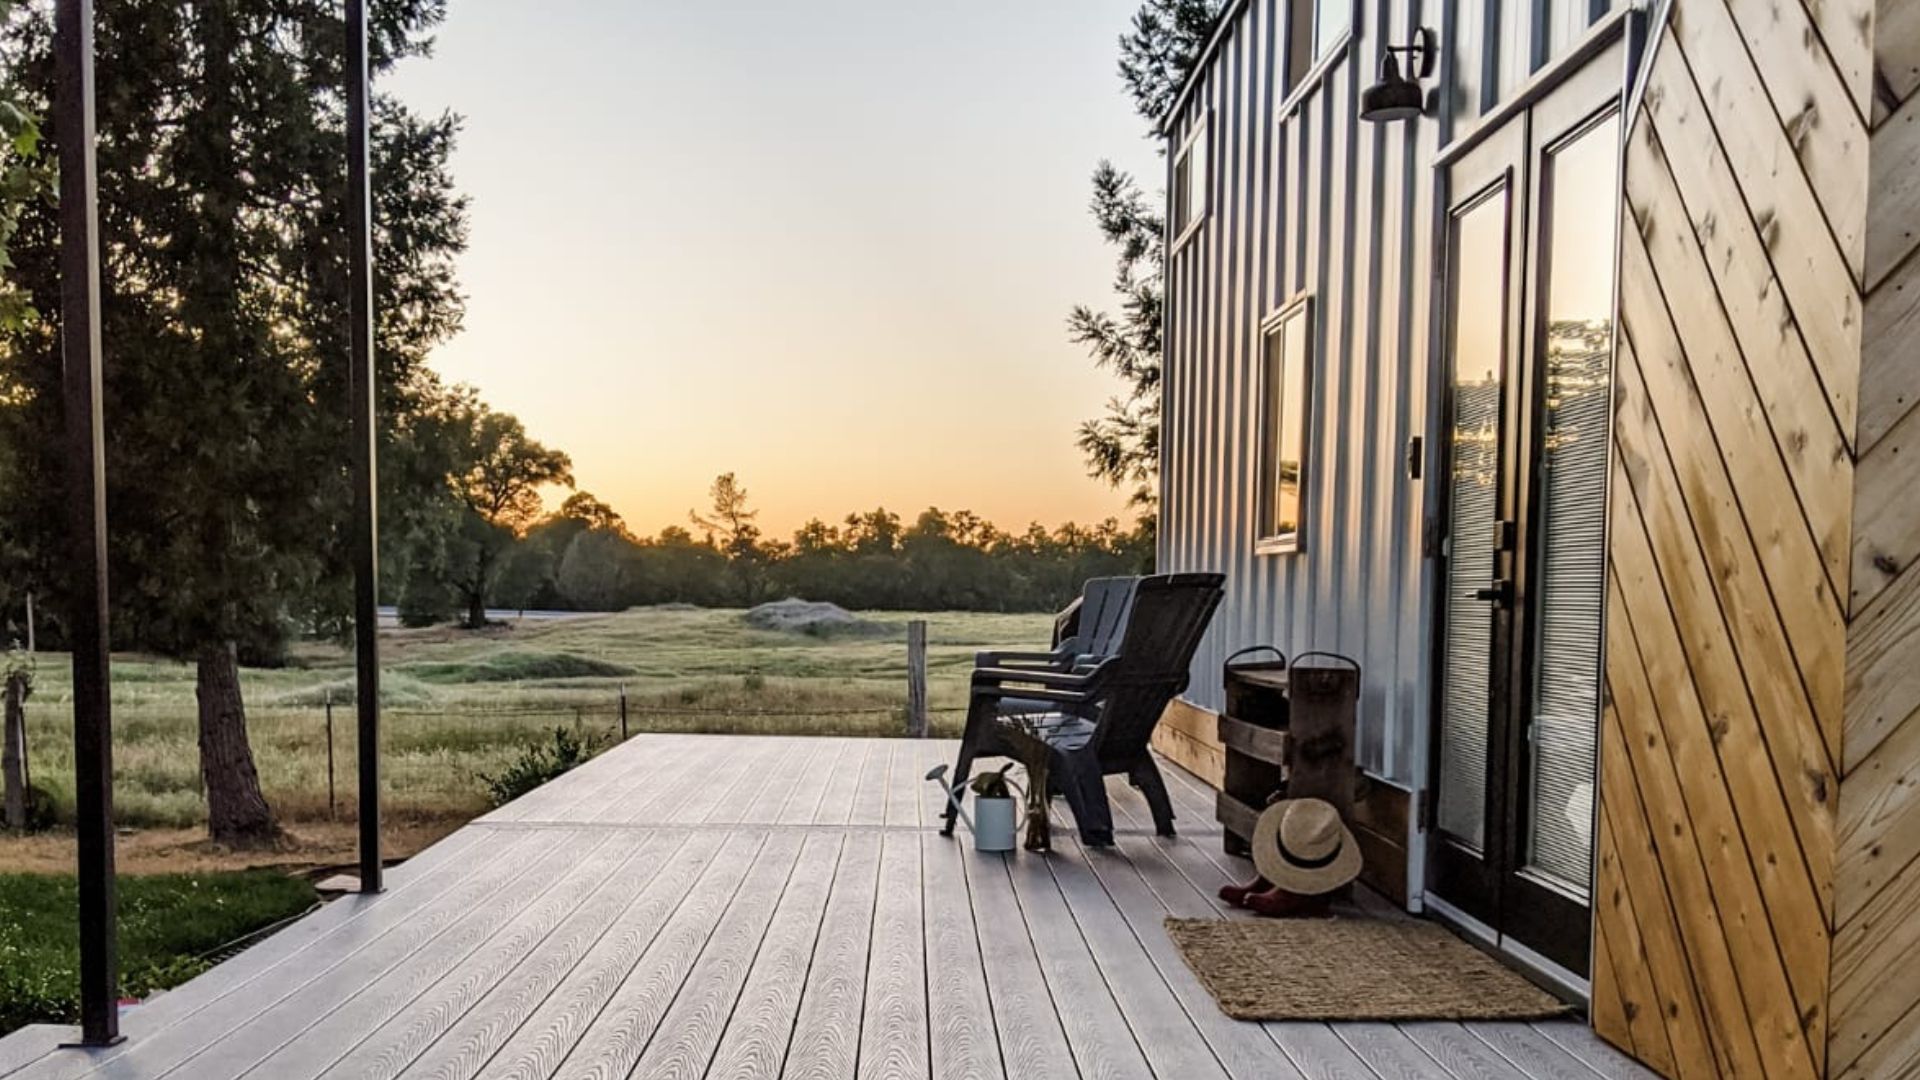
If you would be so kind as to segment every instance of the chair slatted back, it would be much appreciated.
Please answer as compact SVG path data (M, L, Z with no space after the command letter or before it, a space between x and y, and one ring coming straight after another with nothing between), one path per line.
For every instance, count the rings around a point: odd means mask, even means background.
M1099 711L1099 754L1104 758L1123 761L1144 755L1153 730L1169 702L1187 687L1191 661L1223 596L1224 575L1211 573L1182 573L1141 578L1132 591L1131 605L1107 690Z
M1076 631L1058 644L1078 655L1103 658L1113 655L1119 646L1122 631L1125 627L1134 589L1140 579L1136 577L1090 578L1085 584L1079 602Z

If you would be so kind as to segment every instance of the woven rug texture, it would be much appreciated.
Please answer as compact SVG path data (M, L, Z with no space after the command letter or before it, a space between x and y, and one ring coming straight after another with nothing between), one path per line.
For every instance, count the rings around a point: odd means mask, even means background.
M1321 919L1166 919L1166 928L1191 969L1227 1015L1244 1020L1358 1021L1367 1020L1538 1020L1565 1015L1568 1006L1439 925L1417 920L1337 917Z

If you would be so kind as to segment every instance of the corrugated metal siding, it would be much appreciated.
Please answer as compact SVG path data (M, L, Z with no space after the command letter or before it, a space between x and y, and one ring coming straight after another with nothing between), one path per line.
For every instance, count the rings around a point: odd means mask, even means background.
M1212 179L1208 221L1169 260L1160 563L1164 570L1220 569L1228 575L1228 598L1196 660L1190 698L1208 708L1220 708L1220 668L1228 654L1245 645L1274 642L1290 654L1322 649L1352 656L1364 667L1358 756L1366 768L1411 785L1418 731L1428 714L1422 481L1408 478L1404 463L1407 440L1425 430L1435 123L1372 125L1357 120L1357 102L1383 34L1402 41L1418 7L1403 1L1365 7L1352 44L1285 116L1280 117L1284 0L1250 0L1237 15L1167 135L1176 146L1202 120L1211 124ZM1315 298L1310 447L1301 552L1255 556L1262 320L1304 290Z

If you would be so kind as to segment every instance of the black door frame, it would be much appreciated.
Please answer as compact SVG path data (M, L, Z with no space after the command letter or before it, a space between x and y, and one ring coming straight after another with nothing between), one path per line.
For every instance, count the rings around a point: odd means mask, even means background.
M1492 600L1497 615L1491 642L1484 844L1477 854L1443 834L1436 821L1445 697L1446 622L1449 605L1463 599L1447 596L1447 556L1437 543L1432 553L1436 588L1431 630L1433 650L1427 789L1427 889L1442 902L1481 922L1505 943L1516 943L1583 979L1590 972L1591 900L1524 871L1524 839L1527 834L1535 653L1533 576L1539 556L1540 431L1545 405L1539 367L1547 328L1541 311L1547 276L1541 163L1552 153L1620 113L1625 82L1621 48L1607 47L1570 63L1551 88L1543 88L1436 166L1437 190L1445 193L1436 215L1440 292L1435 353L1439 443L1434 476L1436 538L1449 537L1451 520L1453 323L1455 311L1453 224L1459 214L1504 187L1507 205L1502 346L1503 398L1495 577L1508 582L1508 597ZM1453 197L1456 177L1465 193Z

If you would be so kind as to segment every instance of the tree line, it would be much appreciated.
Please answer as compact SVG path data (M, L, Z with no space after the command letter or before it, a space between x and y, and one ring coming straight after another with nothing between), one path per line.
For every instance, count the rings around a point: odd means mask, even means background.
M252 764L238 665L278 662L293 637L350 634L348 343L349 282L343 29L336 9L310 0L119 0L96 10L102 321L109 352L104 387L114 645L177 658L197 666L201 768L213 839L238 845L271 841L279 831ZM733 605L787 592L857 607L1036 609L1061 603L1085 576L1141 568L1152 545L1146 529L1103 525L1005 533L969 513L928 510L909 524L884 508L803 527L788 541L762 537L740 485L725 476L706 515L650 538L633 537L611 510L583 493L547 515L541 491L571 484L571 462L466 388L446 385L426 364L431 350L458 331L465 311L454 262L467 243L467 203L449 172L460 117L422 114L386 93L374 94L372 139L382 567L389 595L414 617L484 621L487 605L596 607L676 601ZM43 644L58 646L64 512L57 216L51 175L63 133L52 116L51 2L0 0L0 613L0 647L31 595L41 599ZM1134 385L1110 415L1081 433L1095 474L1149 491L1157 426L1157 227L1130 179L1109 175L1094 210L1119 251L1120 317L1076 312L1071 332ZM375 87L400 63L429 56L445 0L376 0L369 33ZM1202 0L1150 0L1124 50L1167 78L1161 42L1190 50Z
M731 472L714 480L709 511L649 537L636 536L612 508L587 492L574 492L556 511L531 520L521 509L491 520L466 507L469 523L450 546L395 555L411 562L387 594L409 625L426 625L462 616L469 626L484 622L486 608L610 611L645 605L687 603L703 606L749 606L770 598L796 596L857 609L1017 611L1051 610L1063 605L1088 577L1142 572L1150 566L1154 544L1150 518L1126 528L1116 521L1006 532L971 512L928 508L910 522L884 508L846 515L837 525L812 518L785 540L763 537L744 487ZM460 570L434 569L448 552Z

